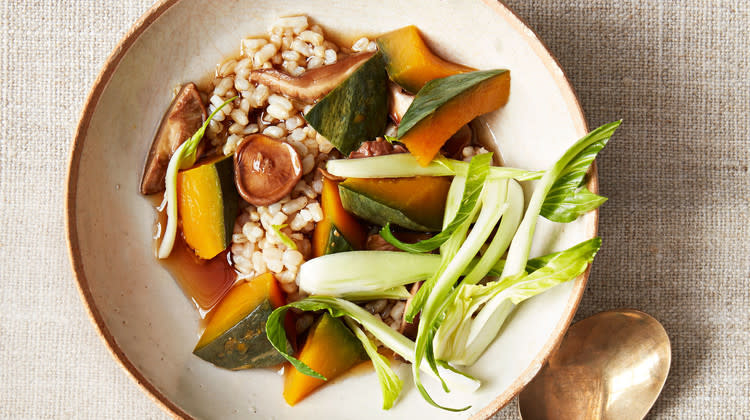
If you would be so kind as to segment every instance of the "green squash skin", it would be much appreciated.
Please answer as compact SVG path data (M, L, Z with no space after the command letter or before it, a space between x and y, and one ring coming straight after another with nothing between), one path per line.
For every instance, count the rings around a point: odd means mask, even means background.
M235 220L238 214L239 208L239 195L236 189L234 178L234 161L232 155L229 156L215 163L214 166L217 172L221 188L223 208L225 236L225 241L227 247L231 244Z
M353 251L354 249L351 244L337 228L333 223L330 230L329 235L324 254L325 255L343 252Z
M441 230L441 226L426 226L413 220L400 210L391 207L355 190L349 188L343 184L339 184L339 193L343 207L349 212L356 215L361 218L378 225L383 226L387 223L394 224L410 230L428 232L435 232Z
M266 299L247 316L208 344L194 350L193 354L219 367L234 370L269 367L282 363L286 360L268 341L265 330L266 321L274 308L270 302ZM288 342L286 347L291 348Z
M382 54L378 52L365 62L344 81L316 104L304 117L309 124L319 133L327 139L343 154L347 156L353 151L358 149L362 142L372 140L384 134L388 116L387 82L388 78Z

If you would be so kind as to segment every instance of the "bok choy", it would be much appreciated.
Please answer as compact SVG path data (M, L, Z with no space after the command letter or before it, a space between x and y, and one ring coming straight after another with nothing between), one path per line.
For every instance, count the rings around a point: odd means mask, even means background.
M167 258L171 253L176 237L178 220L177 199L177 175L179 170L188 168L195 164L197 157L197 148L204 135L209 124L218 111L238 97L234 96L223 103L212 112L195 134L180 145L169 160L166 173L166 187L164 195L164 202L162 206L166 205L167 224L156 256L161 259Z
M266 334L271 343L297 370L306 375L325 380L327 379L290 354L286 344L286 333L283 325L286 312L291 308L306 311L326 310L334 317L345 317L359 324L382 343L404 359L413 363L415 359L414 350L414 342L396 331L363 308L353 303L343 299L321 296L313 296L278 308L268 317L266 324ZM475 391L480 385L479 381L466 375L451 367L440 366L439 373L452 388L471 392ZM377 362L384 376L379 375L381 380L385 379L388 383L382 385L384 393L384 406L396 399L401 390L400 386L394 386L393 373L381 363ZM428 375L438 377L430 371L425 371Z
M472 293L483 288L468 288L472 283L466 282L467 288L462 291L463 283L459 282L460 272L447 270L442 273L429 292L429 296L423 306L415 346L416 361L413 366L413 373L417 387L427 401L437 406L420 383L419 370L422 359L426 360L434 372L437 365L435 343L450 337L455 333L459 334L458 342L468 345L466 354L451 350L443 350L443 356L461 354L458 360L462 362L473 362L497 335L503 322L519 299L496 294L487 298L473 299ZM608 140L619 125L619 121L598 128L582 138L567 150L536 186L528 207L511 243L501 279L495 288L502 291L514 284L523 284L527 297L534 295L529 290L540 291L560 282L578 276L566 277L567 271L555 278L545 277L546 283L534 284L533 279L524 281L526 264L538 216L550 190L557 184L561 193L580 194L585 173L595 154L591 151ZM486 239L496 226L481 215L490 203L483 199L479 219L457 253L451 257L450 266L461 266L474 257L478 249L474 240L479 237ZM575 218L592 208L586 206L570 207L565 197L555 197L555 201L549 203L548 209L554 210L557 206L566 207L565 216ZM463 341L464 334L472 329L461 328L461 324L477 311L475 334ZM577 267L583 272L591 260L587 258L579 258ZM438 338L439 327L447 321L447 327ZM450 314L472 314L463 317L464 321ZM565 183L556 184L560 179L568 179ZM474 275L469 281L476 281L480 278Z
M302 264L297 278L301 290L312 295L323 295L339 297L352 301L362 301L378 299L405 299L411 296L403 286L427 279L440 269L442 256L434 254L413 254L389 251L351 251L325 255L314 258ZM495 237L481 258L474 258L463 272L468 278L491 276L500 276L505 264L505 259L498 259L502 249L508 247L499 241L508 242L518 224L522 203L511 202L505 218L501 220L500 227L502 234ZM529 260L528 271L545 263L540 259ZM489 261L495 263L487 270L486 265ZM520 187L516 183L515 187L520 194Z
M400 394L403 387L403 383L399 377L393 371L387 358L377 352L377 348L356 323L349 318L345 318L345 322L361 342L366 352L372 361L375 370L380 382L383 399L383 409L390 409Z
M599 238L590 239L566 250L529 260L529 252L539 216L558 222L571 221L602 204L606 200L585 188L585 176L595 157L619 125L619 121L595 129L572 145L549 170L540 172L491 167L491 154L477 155L468 163L439 158L423 169L408 154L329 162L328 171L337 176L373 177L377 173L390 177L424 175L454 176L446 201L442 232L427 240L411 244L397 240L386 225L380 233L387 241L408 252L354 251L318 257L303 264L298 275L299 287L313 296L277 309L268 318L266 329L269 340L299 372L322 379L326 379L287 352L283 324L284 314L290 307L305 311L327 310L333 317L343 317L372 359L381 384L384 408L392 407L403 384L364 332L368 332L387 347L411 363L415 385L425 400L435 406L452 411L468 409L444 407L435 402L422 383L420 375L425 374L440 381L445 391L453 389L477 389L479 382L455 369L456 365L471 366L497 336L506 318L519 303L562 283L572 280L585 272L602 244ZM423 284L406 309L405 317L410 323L420 313L416 341L410 340L361 307L348 300L405 297L405 285L423 280ZM517 180L535 178L542 174L525 209L523 192ZM426 253L440 247L440 255Z
M408 153L386 155L355 159L344 159L327 161L326 169L331 175L347 178L394 178L420 176L452 176L457 175L466 176L469 170L469 163L443 157L436 158L425 167L420 165L414 156ZM529 171L515 168L492 166L488 174L488 179L506 179L511 178L521 181L537 179L543 175L544 171Z
M472 365L495 337L493 324L498 322L495 312L506 315L513 306L552 287L576 278L584 272L601 246L601 239L597 237L581 243L565 251L553 254L544 266L530 273L508 278L510 281L497 281L482 285L462 283L445 313L446 317L436 333L434 340L435 358L442 360L447 360L460 365Z
M381 236L389 243L404 251L419 253L432 251L441 245L461 226L468 220L477 202L484 183L489 171L492 158L492 154L488 153L474 156L469 164L470 168L469 175L466 179L463 195L458 208L450 223L439 233L431 238L412 244L401 242L391 233L390 224L386 224L380 232Z

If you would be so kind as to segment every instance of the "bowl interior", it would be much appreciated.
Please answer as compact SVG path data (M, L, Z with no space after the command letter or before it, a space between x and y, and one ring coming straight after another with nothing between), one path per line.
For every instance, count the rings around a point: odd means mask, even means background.
M406 385L402 397L391 411L382 411L379 387L374 374L353 374L335 382L293 408L285 404L281 396L282 376L269 370L233 372L218 369L190 354L199 336L199 316L168 273L154 259L151 239L154 219L152 204L137 192L144 157L175 86L205 77L221 59L238 53L241 37L263 34L275 17L305 13L339 39L352 39L359 34L372 35L409 24L417 25L435 50L444 57L481 69L508 68L513 73L509 105L484 118L507 165L531 169L544 169L587 129L573 93L560 70L536 37L499 3L468 0L430 1L382 0L378 2L265 0L241 1L180 0L160 3L137 25L109 60L85 108L72 153L68 194L68 227L73 265L86 303L114 356L162 403L177 414L203 418L246 418L251 413L263 418L404 418L415 415L437 418L466 417L467 413L453 414L427 405L412 385L408 365L397 368ZM436 395L437 401L454 406L473 405L468 414L488 415L506 403L534 375L568 323L579 301L585 278L559 286L521 305L487 353L468 372L483 380L483 386L475 394ZM533 255L562 249L595 235L597 214L593 213L565 226L540 220Z

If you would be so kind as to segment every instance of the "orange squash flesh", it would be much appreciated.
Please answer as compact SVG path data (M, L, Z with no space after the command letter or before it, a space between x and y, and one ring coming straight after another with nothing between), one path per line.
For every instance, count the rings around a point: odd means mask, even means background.
M185 241L195 252L197 256L203 259L211 259L227 248L231 240L231 233L237 213L237 196L233 179L232 159L223 158L205 163L187 170L178 172L177 183L178 213Z
M377 40L379 49L384 54L387 70L391 79L405 89L413 93L418 92L428 81L456 74L469 72L475 69L447 61L434 54L425 43L417 28L413 25L401 28L380 36Z
M321 202L324 218L316 226L313 236L313 257L325 255L332 227L335 226L336 228L352 246L356 250L363 249L366 238L366 233L362 225L350 214L345 210L341 203L338 187L336 182L327 178L323 178L323 189L321 195Z
M317 323L312 327L307 339L299 354L298 359L325 377L327 381L304 375L292 366L288 366L285 376L283 396L287 403L293 406L321 386L344 373L360 362L367 360L367 356L360 342L341 320L331 317L328 313L324 313Z
M445 208L445 203L451 182L450 177L435 177L420 176L408 178L349 178L342 184L348 188L373 199L389 207L400 210L404 214L411 219L426 226L441 226Z
M195 348L198 349L213 341L223 333L246 317L264 300L268 299L275 308L284 305L285 301L283 294L274 276L270 273L265 273L248 282L241 282L233 287L211 311L207 317L208 323L204 332Z
M506 71L481 83L474 87L458 95L440 107L436 111L419 122L404 135L399 138L416 158L421 166L427 166L436 156L445 142L462 127L478 116L498 109L507 103L510 91L510 72Z

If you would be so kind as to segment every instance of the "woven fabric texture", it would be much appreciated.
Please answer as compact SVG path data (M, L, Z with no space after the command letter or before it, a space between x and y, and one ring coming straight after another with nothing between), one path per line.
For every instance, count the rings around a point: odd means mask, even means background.
M750 8L745 0L706 1L507 0L509 5L536 30L566 71L579 96L591 128L622 117L624 124L599 158L601 192L610 199L601 209L600 233L604 241L576 318L580 319L603 310L624 307L641 309L663 322L673 343L673 364L664 391L647 418L729 419L750 417L750 172L750 52ZM0 231L0 418L27 419L50 418L168 418L111 358L88 317L76 290L66 252L63 213L66 167L79 112L99 69L124 33L152 4L152 0L95 1L91 0L3 0L0 9ZM515 401L496 415L497 419L518 418Z

